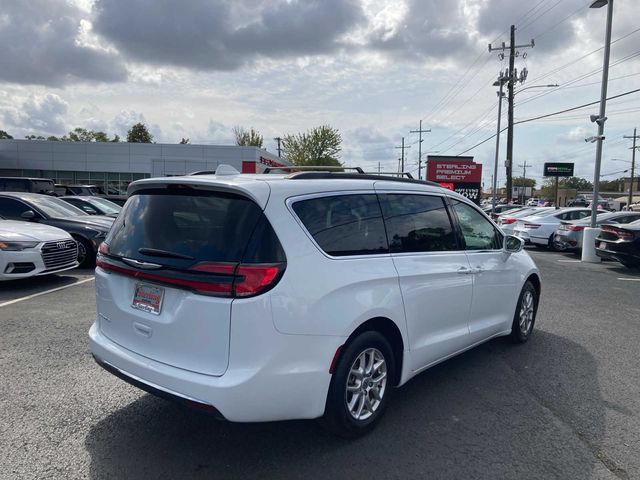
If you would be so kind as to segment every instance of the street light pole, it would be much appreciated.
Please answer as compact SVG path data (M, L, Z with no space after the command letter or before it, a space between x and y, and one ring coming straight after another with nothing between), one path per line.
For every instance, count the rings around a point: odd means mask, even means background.
M504 96L503 89L505 78L501 72L497 82L493 84L495 86L499 85L498 100L498 118L497 125L496 144L495 151L494 170L492 180L492 215L495 214L497 186L497 177L499 153L500 136L501 126L502 100Z
M599 192L600 171L604 136L604 127L606 120L606 106L608 83L609 67L611 44L611 36L613 13L613 0L595 0L590 6L590 8L600 8L607 5L607 19L605 39L603 67L600 107L598 118L595 121L598 125L596 156L593 187L593 199L591 209L591 217L590 228L585 229L583 235L583 240L582 261L593 262L599 262L600 258L595 254L595 239L597 232L596 225L597 221Z
M634 179L635 161L635 155L637 147L636 146L636 139L638 138L637 133L637 128L634 128L633 140L632 155L631 170L630 185L627 206L628 211L633 200L633 183ZM629 138L627 135L623 138Z

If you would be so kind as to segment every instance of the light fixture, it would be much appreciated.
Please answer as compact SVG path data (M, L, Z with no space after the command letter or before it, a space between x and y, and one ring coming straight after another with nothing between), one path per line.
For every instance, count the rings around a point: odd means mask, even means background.
M605 6L608 4L608 0L595 0L590 6L590 8L600 8Z

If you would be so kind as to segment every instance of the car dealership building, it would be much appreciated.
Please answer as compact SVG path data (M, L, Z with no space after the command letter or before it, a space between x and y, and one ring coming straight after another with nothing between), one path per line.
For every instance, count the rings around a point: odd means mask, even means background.
M35 140L0 140L0 176L17 176L49 178L60 184L95 184L111 191L125 192L130 181L148 177L181 175L201 170L215 170L219 164L229 164L242 173L259 173L267 167L290 165L286 161L260 148L247 146L135 143L39 141Z

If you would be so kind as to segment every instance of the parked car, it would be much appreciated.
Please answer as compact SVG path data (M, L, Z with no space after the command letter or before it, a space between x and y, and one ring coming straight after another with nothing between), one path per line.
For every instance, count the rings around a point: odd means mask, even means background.
M49 195L54 195L54 183L51 179L28 177L0 177L0 192L27 192L44 194Z
M78 244L78 262L84 267L89 267L93 265L98 248L108 232L113 222L113 218L101 216L90 216L81 210L55 197L29 193L13 193L5 192L0 194L0 215L8 219L25 221L57 227L68 232Z
M104 195L99 195L99 198L102 198L118 205L121 207L126 203L127 197L126 195L119 195L108 194Z
M73 184L75 185L55 184L55 191L56 195L61 196L77 195L90 196L99 195L105 193L99 186L93 185Z
M497 222L498 224L506 234L512 234L517 221L535 215L541 215L546 212L556 210L552 207L529 207L518 210L514 210L508 211L498 216Z
M226 166L224 175L155 178L136 181L129 186L129 199L101 248L96 267L97 317L90 330L90 347L96 362L115 375L147 391L240 422L323 418L325 425L342 435L355 436L370 430L381 417L393 388L403 384L421 371L493 337L508 335L516 342L525 342L531 336L540 294L540 273L517 237L506 236L469 199L436 185L416 180L364 174L303 171L286 175L239 176Z
M524 240L526 244L531 244L538 247L547 247L554 250L559 246L554 243L554 238L555 232L561 221L578 220L587 217L591 215L591 210L587 208L566 208L542 212L544 213L540 215L531 216L517 221L513 230L514 235Z
M77 255L77 244L69 234L63 230L50 226L21 221L8 220L0 217L0 281L17 279L40 275L54 274L78 267Z
M522 208L522 205L518 204L496 204L495 209L492 208L492 205L487 205L489 206L483 208L483 210L486 214L490 216L495 220L497 217L499 215L510 210L513 210Z
M575 221L562 221L555 233L554 240L557 249L564 250L573 250L580 251L582 248L583 230L591 224L590 216L583 219ZM604 224L627 224L640 220L640 212L613 212L611 213L604 213L597 216L596 223L598 227Z
M527 206L537 206L539 201L540 200L536 197L531 197L526 203Z
M640 267L640 220L627 225L603 225L599 235L596 239L596 254L601 258L618 261L629 268L635 268Z
M123 207L101 197L89 196L66 196L64 197L60 197L60 199L82 210L89 215L102 215L116 218Z

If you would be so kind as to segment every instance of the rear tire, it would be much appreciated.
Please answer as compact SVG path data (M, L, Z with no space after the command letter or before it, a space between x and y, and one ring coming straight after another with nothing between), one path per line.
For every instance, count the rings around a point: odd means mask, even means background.
M344 348L336 365L328 392L325 413L321 421L324 427L333 433L344 438L355 438L370 432L379 421L385 410L395 381L395 360L391 346L385 337L377 331L366 331L355 338Z
M538 308L538 294L533 284L528 280L523 287L519 297L512 325L511 340L515 343L523 343L527 342L532 333Z

